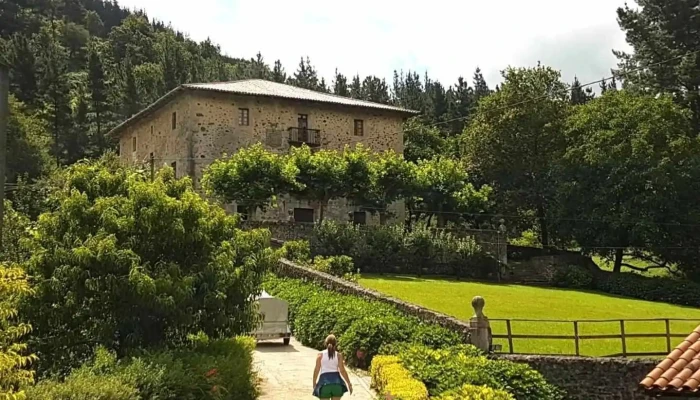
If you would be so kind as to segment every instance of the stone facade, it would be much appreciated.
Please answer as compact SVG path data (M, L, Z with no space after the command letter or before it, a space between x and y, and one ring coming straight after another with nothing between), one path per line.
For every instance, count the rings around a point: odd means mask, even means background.
M359 142L374 151L394 150L399 153L403 152L402 124L407 115L395 111L258 96L250 96L199 90L186 90L175 95L165 104L148 114L124 127L119 135L120 158L127 163L133 163L147 167L152 153L156 169L165 166L175 166L177 177L190 176L198 188L203 170L214 160L233 153L243 147L262 142L270 150L282 153L289 152L288 128L297 128L299 115L306 115L309 129L320 129L321 149L342 150L346 145L353 146ZM252 219L286 221L292 218L294 208L314 209L314 216L318 218L318 205L284 197L263 215L252 215ZM326 210L326 217L347 221L349 212L358 211L341 198L330 203ZM354 120L363 120L363 136L355 136ZM403 218L403 207L398 202L390 210L396 214L396 218ZM248 125L238 123L241 109L248 110ZM368 223L375 222L373 216L367 215ZM237 205L233 204L230 209L235 211Z
M566 391L566 400L647 400L651 398L640 388L639 383L656 365L659 361L649 360L610 358L543 356L528 355L495 355L494 358L510 360L516 362L526 363L539 372L552 384Z

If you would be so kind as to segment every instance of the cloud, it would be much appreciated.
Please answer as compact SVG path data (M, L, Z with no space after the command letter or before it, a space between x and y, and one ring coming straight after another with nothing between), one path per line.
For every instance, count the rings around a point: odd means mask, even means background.
M171 23L173 27L188 34L195 40L213 39L229 56L251 58L260 50L269 64L280 58L288 73L295 71L301 57L308 55L321 74L330 82L335 68L347 75L376 75L391 80L393 70L417 70L421 75L425 71L446 85L454 83L459 75L470 79L476 67L481 67L489 84L493 86L501 80L500 71L509 65L517 66L532 65L538 60L561 70L568 81L575 73L582 81L600 78L616 64L610 50L624 45L623 35L617 26L615 10L625 0L587 0L585 7L576 8L574 0L506 0L487 2L472 0L433 0L428 3L414 1L382 0L356 0L350 3L315 0L298 0L294 2L282 0L198 0L194 3L165 0L121 0L120 4L145 10L149 16Z

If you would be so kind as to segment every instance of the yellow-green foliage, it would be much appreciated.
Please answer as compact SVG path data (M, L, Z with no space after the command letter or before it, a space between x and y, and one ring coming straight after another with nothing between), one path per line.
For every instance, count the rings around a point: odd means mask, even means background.
M395 400L423 400L428 399L428 391L424 384L411 376L409 371L402 366L398 357L394 356L377 356L373 359L370 372L372 380L372 384L376 389L379 394L384 395L390 394ZM501 400L499 397L494 399Z
M34 354L26 355L27 345L18 341L31 331L31 326L24 323L16 322L17 313L16 304L21 296L31 293L31 288L23 270L15 266L0 265L0 350L0 389L0 400L24 400L26 396L23 389L34 381L34 372L29 367L36 358Z
M493 389L486 386L478 386L466 384L459 389L443 394L436 399L441 400L514 400L514 397L506 391Z

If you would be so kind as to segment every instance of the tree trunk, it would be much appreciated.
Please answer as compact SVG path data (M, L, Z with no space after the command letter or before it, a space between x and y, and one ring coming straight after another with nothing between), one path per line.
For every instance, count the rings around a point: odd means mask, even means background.
M319 224L323 222L324 218L325 203L321 203L319 209Z
M623 250L622 248L618 248L615 252L615 256L613 269L613 273L620 273L621 271L622 264L623 258Z
M544 207L540 204L537 208L537 216L540 227L540 237L543 248L545 249L549 248L549 234Z

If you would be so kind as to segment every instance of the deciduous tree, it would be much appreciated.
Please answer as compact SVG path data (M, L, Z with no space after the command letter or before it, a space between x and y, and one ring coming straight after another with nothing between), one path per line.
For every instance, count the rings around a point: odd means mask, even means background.
M540 66L534 68L510 68L504 71L504 82L499 91L481 100L475 115L463 137L465 157L487 184L494 185L501 209L513 213L524 209L535 213L540 231L542 244L547 247L550 243L548 222L556 190L553 169L559 159L563 156L566 146L563 133L565 120L569 111L569 100L567 88L560 80L560 73L548 67Z

